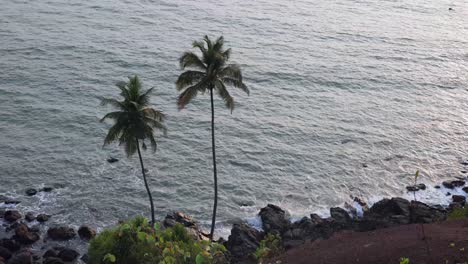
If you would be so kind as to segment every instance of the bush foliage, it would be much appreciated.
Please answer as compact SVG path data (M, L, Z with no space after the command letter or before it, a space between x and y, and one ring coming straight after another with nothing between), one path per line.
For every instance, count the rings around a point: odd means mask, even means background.
M258 263L262 263L270 258L271 258L278 255L282 252L282 243L281 238L278 234L274 235L272 234L268 234L265 239L261 241L259 246L254 253L254 257L257 259Z
M449 213L448 218L449 219L451 220L458 219L468 218L468 206L463 207L465 208L458 208Z
M220 244L207 241L200 241L191 237L183 226L178 224L172 228L161 230L158 223L153 226L149 224L147 219L143 217L139 217L125 222L114 228L103 231L90 242L89 251L89 264L107 264L111 263L120 264L152 264L156 263L163 264L181 264L185 263L208 264L215 263L213 264L225 263L224 252L227 250Z

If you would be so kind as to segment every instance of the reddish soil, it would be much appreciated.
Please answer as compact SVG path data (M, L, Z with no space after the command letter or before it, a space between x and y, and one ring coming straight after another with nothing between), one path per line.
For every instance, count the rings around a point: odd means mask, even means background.
M286 252L271 263L318 264L348 264L357 263L398 264L401 257L410 258L410 264L446 264L465 263L468 259L468 220L456 220L424 225L426 240L423 237L420 224L405 225L368 232L353 232L347 231L336 234L329 239L310 242ZM428 253L426 245L430 248Z

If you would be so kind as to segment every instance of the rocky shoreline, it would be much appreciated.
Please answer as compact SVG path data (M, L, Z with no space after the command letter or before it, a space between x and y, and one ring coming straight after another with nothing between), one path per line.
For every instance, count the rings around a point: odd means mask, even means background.
M262 224L262 230L241 221L233 224L230 235L227 240L222 238L218 241L224 244L228 251L227 256L231 263L255 262L252 255L259 246L261 241L269 234L280 235L284 250L296 248L308 241L330 238L334 233L346 230L350 231L361 232L415 223L431 223L445 220L450 211L465 206L466 195L446 193L452 196L451 203L446 205L431 205L398 197L383 199L369 206L362 199L354 198L355 207L345 202L344 208L334 207L330 209L330 217L323 218L316 214L304 217L298 221L292 223L289 213L278 206L270 204L260 210L259 214ZM24 214L12 208L6 210L0 208L0 217L3 222L0 231L7 235L0 240L0 264L34 264L87 263L87 253L82 254L65 242L78 239L86 243L96 235L96 230L86 224L75 230L73 227L62 225L45 228L44 223L48 221L51 216L45 214L29 212ZM163 228L171 227L178 223L184 225L191 235L198 239L207 240L208 236L192 218L180 212L174 212L167 215L160 223ZM441 185L450 190L461 190L468 193L467 179L459 177L451 181L445 181ZM406 188L410 192L423 192L427 187L423 184L417 184ZM14 205L21 203L4 196L0 196L0 203ZM35 195L38 190L28 189L26 195ZM53 191L50 187L39 191ZM441 188L437 184L436 189Z

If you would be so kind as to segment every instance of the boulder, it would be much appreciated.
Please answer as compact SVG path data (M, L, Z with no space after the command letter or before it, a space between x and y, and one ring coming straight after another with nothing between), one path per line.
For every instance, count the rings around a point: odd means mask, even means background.
M5 260L7 260L11 258L12 254L12 252L8 249L4 247L0 246L0 257L1 257Z
M332 218L337 222L341 224L348 224L351 222L351 218L346 210L343 209L339 207L335 207L330 209L330 213L331 217Z
M58 251L55 249L49 249L43 254L43 258L45 259L48 258L57 258L58 256Z
M251 257L259 245L264 236L263 232L257 230L245 223L241 223L237 224L234 224L227 242L226 246L230 253L234 264Z
M45 187L43 188L39 191L45 192L49 192L53 191L53 187Z
M461 189L466 193L468 193L468 186L464 187Z
M408 200L401 198L397 198L387 199L385 198L378 202L373 205L368 211L364 212L363 218L355 221L355 228L359 231L367 231L374 230L378 228L381 228L410 223L410 203Z
M31 222L35 220L36 218L36 217L33 212L29 212L25 215L25 219L29 222Z
M448 209L451 212L455 210L456 209L464 208L463 207L463 205L461 203L453 202L449 204Z
M106 160L110 163L114 163L119 161L119 159L112 157L111 157Z
M310 218L313 224L316 225L323 223L324 221L320 216L314 213L310 215Z
M8 264L32 264L33 262L33 260L31 252L27 251L23 251L19 253L10 258L10 259L8 262Z
M84 256L83 254L81 258L80 258L84 263L88 263L89 262L89 258L88 254L84 254Z
M449 189L454 189L456 187L460 187L464 185L466 183L462 180L455 180L451 181L445 181L442 183L444 187L448 188Z
M36 195L38 191L36 189L32 188L28 189L27 189L25 193L27 194L25 195L32 196Z
M412 192L418 191L420 190L424 190L426 189L426 185L422 183L419 184L413 185L411 185L406 187L407 191Z
M40 214L38 215L37 215L36 219L37 221L42 223L48 221L50 217L49 215L45 214Z
M452 201L456 203L465 204L466 200L466 197L461 195L453 195L452 197Z
M60 259L66 262L70 262L75 260L80 254L75 250L67 248L66 248L59 250L58 256Z
M15 252L19 250L21 246L16 240L12 239L5 238L0 240L0 246L5 248L12 252Z
M263 227L266 233L276 233L281 234L287 230L288 230L291 224L289 218L289 213L288 213L276 205L268 204L267 206L261 209L259 214L261 218Z
M21 219L22 215L16 210L7 210L4 214L4 219L9 222L14 222L20 219Z
M164 220L162 222L162 226L165 228L172 227L176 224L178 223L183 225L186 229L189 234L194 238L200 240L209 240L209 235L203 232L199 227L195 220L194 220L189 216L181 212L173 212L169 214L168 214Z
M430 223L435 222L442 221L446 219L446 211L439 208L432 207L424 203L416 201L412 201L410 206L411 214L411 223Z
M46 259L45 257L42 263L45 264L65 264L65 262L61 259L57 257L47 257Z
M39 234L30 231L30 230L26 224L19 224L15 229L15 234L14 238L19 242L22 244L27 245L31 244L39 240L40 238Z
M74 229L70 227L64 226L59 226L57 227L52 227L48 229L47 233L49 237L53 240L68 240L74 238L76 235L76 233Z
M95 230L89 226L85 225L83 225L78 229L78 233L81 239L88 240L92 239L96 234L96 230Z

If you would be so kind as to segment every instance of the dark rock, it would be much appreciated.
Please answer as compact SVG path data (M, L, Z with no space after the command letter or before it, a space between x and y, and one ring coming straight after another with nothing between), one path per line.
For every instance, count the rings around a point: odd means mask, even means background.
M445 181L442 183L444 187L451 189L454 189L456 187L460 187L464 185L466 183L462 180L454 180L452 181Z
M112 157L111 157L106 160L110 163L114 163L119 161L119 159Z
M462 190L466 193L468 193L468 185L467 187L463 187Z
M33 226L32 226L29 228L30 232L34 232L39 233L40 231L40 229L39 225L35 225Z
M440 189L442 187L439 185L434 186L435 189Z
M287 250L298 247L299 246L305 243L304 242L303 240L287 240L289 241L285 241L283 245L286 250Z
M8 249L4 247L0 246L0 257L1 257L6 260L10 259L12 255L12 252Z
M88 254L84 254L84 256L83 254L81 258L80 258L84 263L88 263L89 262L89 258Z
M12 204L16 204L14 205L21 203L21 201L15 200L9 199L11 200L7 200L3 202L8 205Z
M453 202L449 204L448 209L451 212L455 210L456 209L464 208L463 207L463 205L461 203Z
M311 214L310 216L311 222L315 225L322 224L324 221L319 215L315 214Z
M356 226L355 228L359 231L367 231L374 230L378 228L381 228L410 223L410 202L402 198L394 198L390 199L383 199L372 206L369 211L365 212L363 218L359 219L355 222Z
M451 194L452 193L448 192L447 191L446 196L450 196Z
M25 219L29 222L30 222L34 221L36 217L33 212L29 212L25 215Z
M39 191L45 192L49 192L53 191L53 187L45 187L43 188Z
M33 196L37 194L37 190L33 188L28 189L26 190L26 194L29 196Z
M41 238L40 237L37 233L31 232L26 224L19 224L15 229L15 234L14 238L19 242L22 244L28 245L33 243L39 240Z
M84 225L79 228L78 233L81 239L89 240L93 238L96 234L96 230L86 225Z
M57 257L48 257L43 260L43 264L65 264L65 262L59 258Z
M289 218L289 214L279 207L275 205L269 204L267 206L261 209L259 214L262 220L263 228L267 233L278 233L280 234L284 232L289 229L291 222L290 224Z
M13 256L8 262L8 264L32 264L33 262L32 256L31 252L27 251L23 251Z
M58 257L58 253L57 250L53 249L48 249L43 255L44 260L46 258L52 258L50 257L54 258Z
M251 257L259 245L265 234L244 223L239 224L234 224L227 242L226 246L230 253L234 263Z
M412 201L410 206L411 210L411 223L430 223L435 222L442 221L446 219L446 211L439 208L435 208L421 202L416 201Z
M461 195L453 195L452 197L452 201L456 203L465 204L466 200L466 197Z
M40 214L38 215L37 215L36 219L37 221L42 223L48 221L50 217L49 215L45 214Z
M421 184L417 184L416 187L417 187L421 190L426 190L426 185L423 183L419 183Z
M367 207L367 203L362 199L358 197L354 197L353 201L357 203L362 207Z
M406 190L409 192L415 192L420 190L418 186L410 185L412 186L406 186Z
M0 246L1 246L7 249L12 252L15 252L19 250L21 246L16 240L12 239L5 238L0 240Z
M466 170L462 170L460 171L462 174L466 174L468 172Z
M67 248L61 249L58 255L59 258L66 262L70 262L76 259L80 254L75 250Z
M181 212L173 212L169 214L168 214L164 220L162 222L162 226L166 228L171 227L172 227L177 223L179 223L183 225L186 229L189 234L194 238L200 240L208 240L209 238L209 234L204 233L199 227L195 220Z
M21 214L18 211L14 210L9 210L4 213L4 219L9 222L14 222L22 218Z
M59 226L57 227L52 227L48 229L47 233L49 237L53 240L68 240L74 238L76 235L76 233L74 229L70 227L64 226Z
M467 160L461 161L461 164L464 165L468 165L468 158Z
M351 221L351 217L349 215L347 211L339 207L335 207L330 209L330 214L333 219L337 222L343 224L347 224Z

